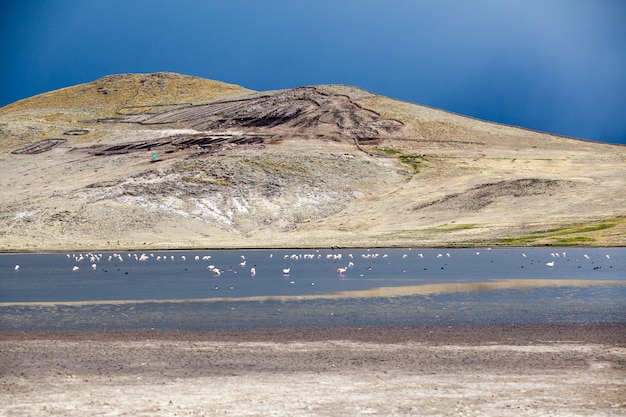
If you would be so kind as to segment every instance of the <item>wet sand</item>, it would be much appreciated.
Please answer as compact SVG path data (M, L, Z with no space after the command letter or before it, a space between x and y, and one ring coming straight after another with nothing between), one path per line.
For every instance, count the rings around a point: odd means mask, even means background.
M343 327L264 329L240 331L147 331L0 333L0 353L3 359L0 371L0 414L10 416L56 415L174 415L191 416L214 415L494 415L618 416L626 414L626 323L591 325L552 325L453 327Z

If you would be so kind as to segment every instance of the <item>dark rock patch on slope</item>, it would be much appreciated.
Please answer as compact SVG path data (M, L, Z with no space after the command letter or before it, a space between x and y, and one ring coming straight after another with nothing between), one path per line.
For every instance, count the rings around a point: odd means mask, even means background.
M65 142L65 139L44 139L15 150L10 153L15 154L37 154L41 153L46 152Z
M442 198L413 207L415 211L427 208L435 208L441 210L478 211L486 207L496 201L497 199L510 197L517 198L541 195L549 196L557 192L564 187L569 187L574 186L574 182L570 181L552 180L532 178L521 179L482 184L478 186L461 193L450 194Z
M106 121L137 123L144 125L174 125L180 128L187 128L203 131L221 131L228 130L266 132L277 138L286 137L319 137L338 140L344 138L364 140L375 140L401 129L403 125L400 121L384 118L376 112L360 107L347 96L322 94L313 87L303 87L240 100L217 102L201 105L196 105L155 114L146 114L130 115Z

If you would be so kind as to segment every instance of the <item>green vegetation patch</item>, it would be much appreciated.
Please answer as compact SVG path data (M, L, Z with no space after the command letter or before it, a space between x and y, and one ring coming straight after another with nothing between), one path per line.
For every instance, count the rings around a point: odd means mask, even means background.
M396 157L401 162L408 165L412 168L413 173L419 173L419 167L424 158L420 155L411 153L406 153L400 150L394 148L388 147L384 147L382 148L378 148L380 151L387 155Z
M441 232L450 231L454 231L467 230L475 228L480 226L479 224L473 223L469 223L467 224L446 224L439 226L431 228L430 230L437 231L443 231Z
M603 236L596 232L606 231L626 224L626 219L621 218L590 224L584 224L550 229L542 231L536 231L520 236L502 239L498 242L505 245L550 245L585 245L595 243Z

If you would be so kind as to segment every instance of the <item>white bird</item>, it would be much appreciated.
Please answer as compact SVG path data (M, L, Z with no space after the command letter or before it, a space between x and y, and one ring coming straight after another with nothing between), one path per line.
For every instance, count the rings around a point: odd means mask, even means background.
M586 259L590 259L589 255L585 254L582 256Z
M72 270L73 271L78 271L79 269L79 267L78 266L74 266Z
M16 264L14 270L17 271L19 270L20 266L19 264Z
M186 256L182 255L181 258L183 261L186 261Z
M290 273L290 268L284 268L282 271L283 273L287 275L288 274Z
M253 266L250 270L250 274L253 276L257 275L256 274L256 270Z
M336 271L341 275L345 274L346 270L347 272L347 267L345 268L338 268Z
M97 266L95 263L91 265L92 269L95 270L96 270Z
M607 254L604 256L608 259L610 259L610 256Z
M546 263L546 267L547 265L550 269L551 268L554 266L554 261Z

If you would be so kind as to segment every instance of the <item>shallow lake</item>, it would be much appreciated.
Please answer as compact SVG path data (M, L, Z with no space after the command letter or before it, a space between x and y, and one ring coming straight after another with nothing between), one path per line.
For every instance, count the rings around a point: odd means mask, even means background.
M626 322L626 248L528 248L414 249L289 250L234 250L70 253L64 254L0 254L0 330L52 330L155 328L206 329L297 326L346 325L477 325L492 324Z

